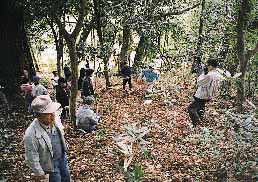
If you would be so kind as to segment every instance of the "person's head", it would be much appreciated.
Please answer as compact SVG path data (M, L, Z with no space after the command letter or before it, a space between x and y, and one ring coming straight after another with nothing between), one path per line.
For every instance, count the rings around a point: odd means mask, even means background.
M27 70L25 68L23 71L23 75L26 77L28 77L29 74Z
M90 69L86 69L85 71L86 75L86 77L91 77L94 71L95 70L88 68Z
M66 80L62 77L61 76L58 80L58 85L63 86L65 86L66 82Z
M38 76L33 76L33 78L32 79L34 84L37 85L40 83L40 77Z
M53 71L52 73L55 78L57 75L57 71Z
M89 105L90 106L94 104L95 100L96 99L92 96L88 96L86 97L82 97L83 101L83 104Z
M154 69L154 65L155 64L151 63L148 65L149 71L153 71Z
M85 70L86 69L82 68L80 70L80 76L81 78L85 77Z
M208 71L210 71L216 69L218 65L218 63L216 59L211 58L207 61Z
M32 100L31 107L33 111L36 115L37 119L42 123L46 125L52 125L55 121L55 113L60 107L62 105L56 102L52 102L51 98L47 95L39 95L41 96L37 96L33 101Z

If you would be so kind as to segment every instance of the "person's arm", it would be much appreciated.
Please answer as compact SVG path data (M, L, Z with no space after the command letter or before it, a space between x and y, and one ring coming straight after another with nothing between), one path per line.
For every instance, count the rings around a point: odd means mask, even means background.
M35 176L44 176L45 174L40 164L39 155L38 153L39 145L36 141L34 137L28 136L25 135L24 139L25 153L25 161L30 168L33 172Z

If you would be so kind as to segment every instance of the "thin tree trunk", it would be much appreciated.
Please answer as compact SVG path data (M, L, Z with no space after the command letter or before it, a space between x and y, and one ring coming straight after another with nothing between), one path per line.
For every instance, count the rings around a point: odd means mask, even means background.
M76 117L76 103L78 88L78 68L78 60L76 50L76 46L75 41L74 39L70 37L69 40L66 40L69 52L69 56L71 61L71 82L72 88L71 86L70 104L70 116L72 121L74 121L73 123L74 127L76 127L75 123Z
M138 46L136 50L136 53L133 66L133 69L135 73L139 71L143 66L144 51L145 49L145 37L142 35L140 38L140 40Z
M205 19L205 0L202 0L201 9L200 17L199 28L199 35L197 45L196 51L196 55L201 58L202 57L202 53L203 37L203 31Z
M128 58L128 52L130 41L130 30L128 26L126 25L124 25L123 28L123 40L120 56L120 63L118 63L118 67L120 72L120 65L121 65L126 62L127 62Z
M245 54L244 35L244 30L246 26L247 20L247 13L248 0L242 0L241 4L240 5L238 20L237 27L237 53L239 61L240 67L240 71L242 74L240 78L239 85L238 83L237 95L239 107L240 110L242 110L243 103L245 99L245 82L244 80L246 72L247 64L247 60Z
M97 33L99 38L99 44L100 42L101 51L104 47L104 41L102 28L101 23L101 15L99 7L100 6L100 2L97 0L93 0L94 4L94 8L96 21L97 26L96 24ZM101 54L102 54L104 65L104 74L106 82L106 86L107 90L109 88L111 84L110 83L108 71L108 57L107 55L103 55L103 51Z

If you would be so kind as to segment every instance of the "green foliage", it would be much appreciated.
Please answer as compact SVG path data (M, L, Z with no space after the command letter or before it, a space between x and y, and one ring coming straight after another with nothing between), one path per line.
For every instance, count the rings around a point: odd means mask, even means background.
M144 173L142 169L141 164L136 164L136 165L133 171L129 171L128 173L128 177L127 182L137 182L141 179L140 178L144 176Z

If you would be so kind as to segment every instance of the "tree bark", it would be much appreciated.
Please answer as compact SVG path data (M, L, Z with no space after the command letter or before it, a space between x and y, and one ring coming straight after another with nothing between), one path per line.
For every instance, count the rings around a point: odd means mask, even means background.
M63 54L63 43L62 32L61 34L60 30L55 30L54 25L52 20L48 20L48 23L51 29L54 39L57 55L56 60L57 58L57 69L58 75L60 78L61 74L61 61Z
M245 77L247 65L247 61L245 54L244 35L244 30L246 26L248 11L247 13L248 0L242 0L239 11L237 26L237 54L240 66L240 71L242 74L238 85L237 94L239 109L241 110L243 109L242 106L245 99Z
M118 66L120 72L120 65L128 61L128 52L130 41L130 31L129 27L125 24L123 27L123 40L120 56L120 64L119 62Z
M205 0L202 0L201 9L200 17L199 28L199 35L197 44L196 53L197 57L199 57L201 61L202 56L202 52L203 38L203 30L205 18Z
M0 58L1 56L0 65L0 84L8 88L8 93L14 92L18 89L17 84L19 84L21 76L23 73L23 69L28 69L30 76L35 74L35 71L32 58L28 39L24 25L23 11L23 7L16 2L18 1L12 0L3 0L0 4L0 18L1 22L0 29Z
M102 28L101 23L101 18L100 5L100 1L98 0L93 0L94 4L94 9L95 13L96 23L97 34L99 38L99 40L100 46L102 51L101 52L102 56L104 65L104 74L106 82L106 87L107 89L111 86L109 78L108 69L108 55L104 55L103 48L104 50L104 41Z
M143 69L143 61L145 49L145 37L142 35L141 34L140 40L138 46L136 50L136 53L133 66L134 73L137 73L142 67Z

